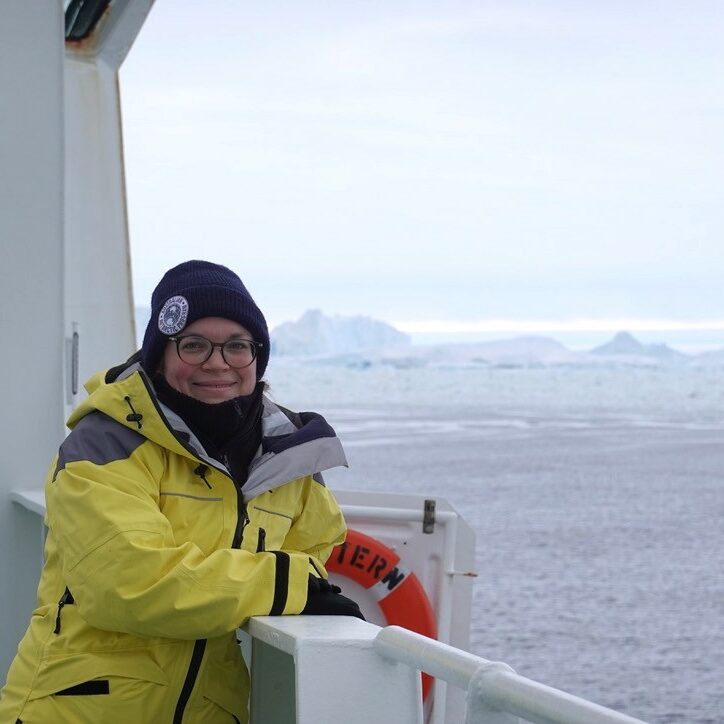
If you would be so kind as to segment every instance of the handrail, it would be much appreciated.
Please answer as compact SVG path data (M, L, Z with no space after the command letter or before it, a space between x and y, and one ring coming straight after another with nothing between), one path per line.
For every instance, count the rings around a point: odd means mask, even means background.
M499 710L538 724L644 724L642 721L519 675L504 663L490 661L397 626L389 626L379 630L373 646L383 656L419 669L458 687L468 690L468 722L476 721L473 708L479 707L481 711Z
M424 513L422 509L414 509L398 507L394 507L380 508L380 506L370 506L342 503L340 506L346 517L367 518L377 520L384 520L407 521L422 522L424 517ZM455 520L459 517L457 513L453 511L435 511L435 518L436 522L444 522Z

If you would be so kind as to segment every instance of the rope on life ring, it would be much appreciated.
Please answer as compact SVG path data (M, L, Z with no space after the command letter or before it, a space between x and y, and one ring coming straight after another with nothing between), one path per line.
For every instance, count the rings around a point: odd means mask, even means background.
M335 547L326 565L327 570L351 579L369 591L381 610L388 625L397 625L431 638L437 638L437 628L435 614L425 591L417 576L400 564L400 557L393 551L378 540L356 530L349 529L344 543ZM432 677L423 673L422 678L423 699L427 699L432 687Z

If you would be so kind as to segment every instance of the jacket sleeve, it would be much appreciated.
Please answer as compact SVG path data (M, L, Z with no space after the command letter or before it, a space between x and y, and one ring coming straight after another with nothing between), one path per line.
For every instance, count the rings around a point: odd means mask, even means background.
M284 549L307 553L323 563L327 561L334 547L344 541L347 529L342 513L334 496L328 488L310 475L302 480L302 491L296 516L285 538Z
M194 543L177 544L169 521L159 509L159 480L164 468L164 456L154 444L144 441L127 456L100 465L86 458L56 464L46 484L48 525L61 553L62 577L74 596L80 615L93 627L148 637L192 639L216 636L234 629L252 615L298 614L306 603L308 576L316 570L308 552L295 550L254 553L245 550L223 548L206 555Z

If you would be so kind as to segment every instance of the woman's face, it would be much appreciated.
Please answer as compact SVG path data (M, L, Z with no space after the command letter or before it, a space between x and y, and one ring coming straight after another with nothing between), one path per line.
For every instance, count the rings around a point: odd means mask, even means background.
M252 394L256 385L256 358L248 368L232 368L223 360L220 347L214 347L212 354L206 362L197 366L186 363L178 355L175 341L168 341L159 370L171 387L184 394L205 403L220 403L242 395ZM234 338L253 339L251 333L237 322L217 317L206 317L189 324L178 336L200 335L215 343L222 343Z

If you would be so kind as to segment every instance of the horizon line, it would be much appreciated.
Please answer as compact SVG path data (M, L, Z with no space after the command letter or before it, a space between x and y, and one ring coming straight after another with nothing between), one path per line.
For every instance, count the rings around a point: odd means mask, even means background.
M527 332L619 332L710 331L724 331L724 319L716 320L677 320L630 318L593 319L588 317L569 320L493 319L472 321L450 320L410 320L389 322L394 328L409 334L441 334Z

